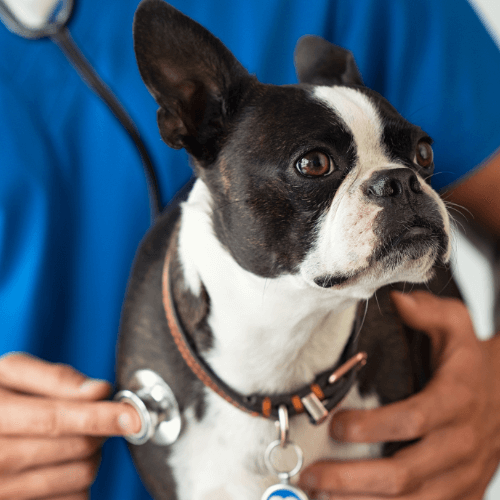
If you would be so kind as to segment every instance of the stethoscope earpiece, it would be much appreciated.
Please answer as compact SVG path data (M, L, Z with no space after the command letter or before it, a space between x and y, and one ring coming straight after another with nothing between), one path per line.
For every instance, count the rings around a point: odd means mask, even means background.
M31 39L38 39L53 36L65 27L71 16L73 9L73 0L39 0L36 2L24 0L0 0L0 18L9 30L18 35L24 38Z
M50 38L62 51L68 60L76 70L85 84L105 103L124 128L137 149L146 179L150 205L150 216L152 225L163 209L161 191L153 162L134 122L122 104L85 57L72 38L67 25L73 10L74 0L0 0L0 19L10 31L24 38L31 39Z

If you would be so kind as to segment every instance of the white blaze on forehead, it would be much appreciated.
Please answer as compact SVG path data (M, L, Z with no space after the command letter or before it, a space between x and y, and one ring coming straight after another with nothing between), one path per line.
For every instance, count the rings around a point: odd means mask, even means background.
M366 95L355 89L339 86L331 87L319 86L314 89L313 95L331 108L345 123L353 135L358 158L358 164L364 169L376 164L380 167L388 161L382 144L383 126L377 109Z

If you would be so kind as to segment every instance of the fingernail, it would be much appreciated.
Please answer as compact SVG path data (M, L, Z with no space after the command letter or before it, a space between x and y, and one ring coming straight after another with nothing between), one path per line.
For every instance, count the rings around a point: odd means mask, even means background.
M82 383L79 389L82 392L91 392L96 386L105 384L109 383L105 380L97 379L89 379Z
M121 413L118 418L118 422L122 429L128 434L128 433L132 433L132 420L130 416L126 413Z

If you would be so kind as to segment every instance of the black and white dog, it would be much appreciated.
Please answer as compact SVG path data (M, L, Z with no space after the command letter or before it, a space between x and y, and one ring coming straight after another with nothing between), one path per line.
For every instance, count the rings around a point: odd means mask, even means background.
M256 417L232 405L200 380L184 360L169 330L162 294L162 279L167 251L172 297L179 320L193 349L220 380L241 396L292 394L338 363L351 336L359 303L365 303L380 287L397 282L424 283L432 278L435 265L447 263L450 255L449 218L444 204L428 182L434 169L431 139L423 130L405 120L384 98L364 86L351 53L313 36L301 39L296 50L296 68L301 84L285 86L264 85L246 71L223 44L201 26L160 0L145 0L137 10L134 28L135 51L142 77L160 107L157 118L162 139L173 148L185 148L190 155L197 180L182 207L164 216L146 238L137 257L123 313L118 372L119 385L125 388L133 370L146 367L159 372L175 393L182 413L183 429L179 439L169 448L149 443L131 450L145 482L156 497L179 500L258 500L269 485L278 482L263 463L266 447L276 439L275 408L263 408L270 418ZM290 438L302 448L306 465L318 459L374 457L383 453L381 445L341 445L328 437L328 424L313 426L297 400L288 409L302 413L290 418ZM409 363L395 359L394 349L384 344L380 355L369 359L363 384L356 382L341 405L367 409L407 395L415 386L395 394L369 382L383 372L387 386L393 388L412 374L389 370Z

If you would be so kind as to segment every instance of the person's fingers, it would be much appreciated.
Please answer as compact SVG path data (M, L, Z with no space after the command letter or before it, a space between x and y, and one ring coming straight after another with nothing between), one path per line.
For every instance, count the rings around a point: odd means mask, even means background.
M91 458L86 460L26 471L21 473L2 477L0 484L0 500L22 500L37 499L46 497L52 499L59 496L79 494L89 488L94 481L96 476L100 460L99 454Z
M52 438L38 438L0 437L0 476L17 473L28 469L68 462L73 462L91 457L99 450L102 445L104 440L97 437L78 436L74 437L65 437L56 439Z
M391 457L379 460L352 462L319 462L306 469L301 476L299 484L316 498L379 500L390 498L401 500L452 500L480 500L498 462L497 453L490 471L488 467L489 451L485 445L484 427L487 419L478 420L487 406L487 381L492 379L483 347L475 336L467 309L458 301L438 298L424 292L415 292L410 297L394 294L393 300L404 322L416 329L427 332L432 340L435 369L432 378L424 390L406 400L372 410L349 410L337 413L332 420L332 434L338 439L350 442L378 442L422 439ZM486 437L492 434L486 429Z
M88 489L87 490L77 493L66 495L54 497L55 496L46 497L39 500L89 500L90 496Z
M8 353L0 358L0 387L11 389L19 392L51 397L69 399L97 400L107 398L111 391L111 385L107 382L102 380L90 379L73 368L67 365L50 363L24 353Z
M438 297L428 292L418 291L409 294L393 291L391 295L391 299L404 323L416 330L423 331L430 335L433 344L434 350L439 351L444 342L451 340L459 341L469 337L474 337L474 331L471 319L467 308L460 300L448 298Z
M464 425L460 427L445 427L429 434L421 440L401 450L391 458L399 469L403 471L402 475L407 479L403 489L410 491L420 486L429 479L452 469L470 460L471 456L476 455L480 449L481 443L478 431L471 426Z
M408 321L413 327L432 332L434 344L438 344L441 351L441 364L437 367L432 379L422 391L402 401L371 410L349 410L339 411L332 420L331 427L332 437L340 441L355 442L380 442L412 440L421 437L432 429L439 427L469 414L476 404L477 393L474 389L477 384L475 378L483 361L472 328L469 333L474 339L469 341L467 335L463 333L461 327L465 323L468 329L470 320L467 312L459 302L440 299L424 292L415 292L409 297L394 293L395 301L404 321ZM452 321L443 318L443 311L447 306L449 309L444 316L451 315L458 319L456 324ZM461 332L455 335L455 329ZM408 299L411 305L405 304Z
M299 485L304 489L316 491L355 494L361 495L378 494L384 495L389 494L395 494L405 484L407 479L391 459L381 459L379 460L370 460L337 462L329 461L320 461L307 468L300 476Z
M22 395L0 389L0 436L24 436L55 437L76 435L103 436L123 435L136 433L140 431L141 425L140 418L136 410L129 404L122 402L97 401L95 402L53 399Z
M77 493L66 495L54 497L55 496L46 497L39 500L89 500L90 496L88 489L87 490Z
M299 482L300 487L311 494L316 495L312 498L328 498L328 494L336 500L350 500L361 497L365 500L380 500L390 498L401 500L448 500L454 498L466 498L469 493L477 484L477 472L466 466L458 466L422 481L414 482L412 472L406 467L402 467L398 462L391 459L381 459L380 460L353 462L343 462L321 461L311 466L302 473Z
M435 383L435 387L428 386L425 391L402 401L370 410L346 410L338 412L332 420L331 433L335 440L345 442L372 443L403 441L410 441L424 436L432 429L440 427L457 419L462 415L466 415L474 404L474 398L468 391L457 390L454 398L449 396L446 385Z
M448 491L445 484L444 490L430 496L422 496L422 493L413 494L406 496L391 497L376 495L366 495L360 496L348 494L308 491L309 498L316 500L388 500L388 498L393 498L393 500L484 500L484 491L482 494L475 492L468 493L460 492L457 493Z
M412 440L423 436L432 429L439 427L467 415L474 406L476 399L470 388L466 385L445 373L437 372L434 377L422 391L405 400L370 410L344 410L337 413L332 420L331 427L332 437L338 441L371 443Z

